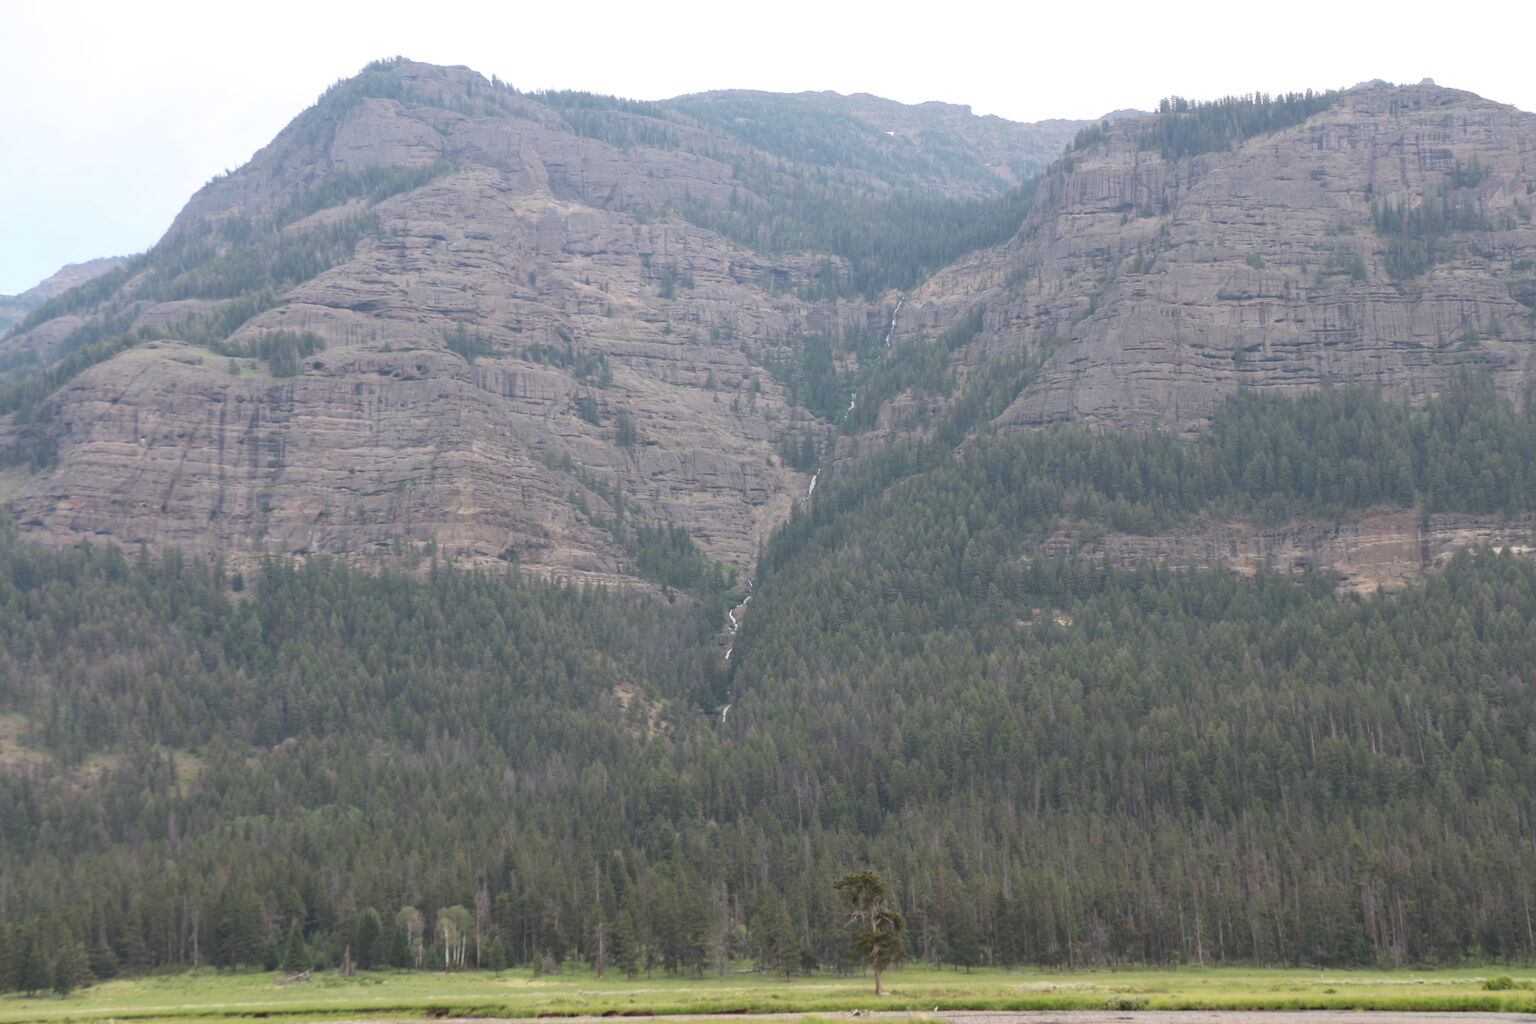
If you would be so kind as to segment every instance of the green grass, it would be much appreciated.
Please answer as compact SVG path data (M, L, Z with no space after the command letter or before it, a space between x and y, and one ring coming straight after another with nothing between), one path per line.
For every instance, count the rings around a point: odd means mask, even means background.
M1372 971L1266 970L1235 968L1061 973L906 969L887 973L887 995L876 999L869 976L818 975L785 982L753 973L685 980L661 977L630 979L611 973L600 981L588 970L570 969L556 976L533 977L525 970L490 973L368 973L346 980L332 973L317 974L309 984L278 985L274 974L234 974L212 971L106 982L68 996L0 996L0 1023L85 1020L208 1022L274 1018L321 1020L329 1018L540 1017L653 1014L718 1016L745 1013L830 1013L862 1008L923 1013L951 1010L1064 1010L1136 1005L1147 1009L1473 1011L1536 1012L1536 970L1501 967L1392 972ZM1516 987L1503 991L1484 990L1485 979L1507 974Z

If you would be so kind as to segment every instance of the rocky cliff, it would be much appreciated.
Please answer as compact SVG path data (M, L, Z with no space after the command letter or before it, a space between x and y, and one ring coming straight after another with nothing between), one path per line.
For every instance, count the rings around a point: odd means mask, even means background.
M1491 546L1529 555L1536 516L1481 516L1450 514L1424 515L1406 510L1367 516L1358 520L1262 527L1246 522L1199 522L1177 532L1150 536L1111 533L1087 535L1067 529L1056 533L1041 548L1047 555L1072 553L1127 569L1146 562L1199 567L1223 566L1238 572L1319 570L1337 574L1340 589L1359 593L1392 592L1444 565L1456 551L1469 546Z
M1409 399L1432 393L1463 366L1486 367L1511 394L1531 378L1536 345L1536 229L1536 116L1459 91L1426 85L1356 87L1295 125L1249 134L1231 133L1220 147L1184 146L1169 124L1188 117L1190 134L1210 127L1191 112L1122 119L1091 132L1054 167L1019 233L1005 245L971 256L931 278L902 308L901 332L937 331L983 305L986 327L956 362L973 370L1009 353L1047 353L1045 372L998 420L1009 428L1068 418L1197 429L1216 405L1240 388L1305 389L1332 379L1375 383Z
M621 579L635 571L623 524L682 525L710 557L747 570L761 541L806 491L809 475L782 464L774 447L812 419L788 401L786 372L802 338L876 332L889 316L887 298L824 287L847 266L837 253L751 249L710 225L741 208L787 209L778 188L827 202L854 194L867 203L905 188L993 195L1015 180L1061 123L1036 130L953 108L911 109L871 98L816 98L821 133L844 128L847 179L807 186L822 135L806 136L759 93L750 125L702 97L670 107L569 94L527 97L464 69L387 61L336 87L242 168L200 190L159 245L95 293L71 292L36 312L4 344L17 361L50 369L10 376L0 441L10 452L2 490L25 529L60 545L86 537L229 554L388 551L426 543L467 560L509 558L574 577Z
M955 380L981 379L1023 356L1044 365L994 423L1007 431L1067 418L1197 431L1220 402L1243 388L1301 390L1332 380L1376 383L1410 400L1433 393L1466 366L1490 370L1507 396L1522 392L1536 366L1536 117L1453 89L1375 86L1276 103L1174 104L1158 114L1024 127L944 103L908 107L867 96L720 92L649 104L581 94L522 94L467 70L391 61L339 84L242 168L202 189L153 251L35 310L3 342L0 489L25 529L62 545L88 536L248 558L264 553L397 551L425 544L467 560L510 559L575 578L626 580L637 574L636 527L681 526L709 557L746 572L763 540L803 497L841 419L844 460L944 408L930 388L863 393L870 433L850 414L871 374L941 338ZM1183 557L1224 544L1242 560L1309 558L1324 541L1271 542L1237 526L1198 540L1106 542L1113 557ZM1069 133L1072 143L1039 181L1014 188Z

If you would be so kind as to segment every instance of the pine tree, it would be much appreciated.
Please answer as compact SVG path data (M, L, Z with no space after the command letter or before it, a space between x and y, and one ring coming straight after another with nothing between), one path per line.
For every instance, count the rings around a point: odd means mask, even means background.
M91 948L88 955L88 965L91 976L98 980L107 980L116 976L119 969L118 960L110 945L103 939L99 939Z
M392 918L389 928L388 945L388 966L401 970L408 969L413 965L410 942L407 930L402 924Z
M793 926L783 900L773 899L766 916L764 946L765 962L788 981L799 962L800 950Z
M632 914L626 905L620 911L617 917L613 938L613 965L627 977L632 979L637 977L641 966L640 959L640 943Z
M853 928L855 949L874 971L876 996L883 994L882 973L885 969L901 962L906 955L901 942L901 934L905 927L905 920L890 898L886 884L875 871L866 870L844 875L833 886L842 893L848 909L848 925Z
M292 923L284 949L281 965L282 971L287 974L299 974L309 971L312 965L310 953L306 945L299 921L295 919Z
M356 929L356 961L359 968L365 970L372 970L388 951L383 948L384 937L381 917L373 907L367 907L359 917Z
M68 995L89 980L87 956L83 944L66 939L57 951L52 968L52 990L62 997Z
M958 900L951 900L946 922L949 957L951 962L966 969L968 974L973 967L982 964L983 952L979 935L968 909Z
M32 920L15 929L12 935L12 950L8 980L14 990L32 994L49 987L53 980L43 950L40 930L37 920Z

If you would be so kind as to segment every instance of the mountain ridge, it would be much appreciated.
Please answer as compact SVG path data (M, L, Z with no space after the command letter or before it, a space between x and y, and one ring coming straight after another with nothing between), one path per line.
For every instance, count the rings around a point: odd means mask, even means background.
M0 295L0 335L48 300L92 279L117 268L131 257L122 256L96 258L65 265L34 286L15 295Z
M72 307L64 295L8 337L14 410L0 424L11 468L5 490L20 523L59 544L90 535L252 559L263 553L366 552L427 543L474 563L507 560L584 580L633 581L638 529L681 527L706 556L745 575L764 541L804 498L817 469L833 473L942 411L964 382L1020 360L1041 360L1039 373L985 429L1016 430L1064 419L1195 431L1237 389L1311 389L1326 380L1367 380L1421 401L1470 365L1493 373L1506 397L1519 394L1536 364L1521 356L1536 333L1528 203L1536 169L1499 147L1532 133L1533 116L1438 86L1361 87L1339 94L1225 101L1083 123L1037 185L1018 182L1041 141L951 103L908 106L869 97L728 90L646 102L576 93L524 94L470 71L395 60L338 83L241 168L200 190L137 271L120 268ZM1424 241L1386 220L1432 203L1476 204L1476 218ZM277 379L261 353L287 337L312 339ZM1193 131L1224 141L1195 154L1168 153ZM1405 277L1401 261L1436 246L1439 254ZM949 396L913 380L950 375ZM944 174L951 196L922 196Z
M879 303L851 296L820 307L795 295L842 261L805 253L759 254L655 209L702 201L724 211L750 188L719 156L750 159L758 188L797 188L785 155L765 154L650 105L631 115L625 101L561 94L554 108L462 70L386 61L335 87L238 171L213 181L192 199L141 268L104 298L116 313L64 310L7 342L35 349L44 363L116 330L129 352L89 368L58 393L49 427L10 424L11 451L57 450L58 467L20 481L12 498L20 520L63 542L86 535L228 553L348 551L430 541L468 558L512 558L586 577L620 579L632 559L601 524L623 518L616 501L645 502L647 519L685 524L710 554L745 572L757 547L804 489L807 477L778 463L773 446L800 419L768 364L789 341L812 332L871 332L886 316ZM493 441L514 463L498 469L476 427L452 443L475 468L449 468L460 456L436 449L440 426L374 425L373 439L301 438L287 425L317 414L338 425L374 416L348 393L384 378L413 414L448 392L476 407L480 425L511 418L523 424ZM866 170L830 187L878 198L910 172L923 177L961 160L996 193L1007 185L963 153L932 162L868 129ZM267 383L261 366L249 362L226 374L224 357L279 331L315 334L329 345L288 384ZM677 148L654 149L630 137L680 131ZM295 475L327 479L324 493L281 485ZM336 412L319 411L325 379L340 384ZM421 483L452 477L444 494L416 501ZM779 145L791 154L823 137L788 134ZM478 352L454 354L447 339L468 331ZM247 415L232 437L229 411Z
M1155 120L1117 121L1092 148L1070 154L1042 186L1042 196L1016 240L944 272L925 286L928 294L966 293L966 303L993 302L992 318L974 344L982 360L1020 346L1058 345L1040 383L1000 423L1024 425L1080 417L1191 428L1238 387L1316 387L1323 379L1370 381L1412 397L1437 392L1462 364L1483 363L1515 393L1532 370L1513 347L1536 336L1525 280L1536 245L1529 207L1536 170L1518 140L1536 132L1536 117L1459 91L1422 86L1356 88L1299 124L1243 140L1229 153L1165 159L1146 144ZM1457 252L1400 279L1388 267L1396 238L1378 228L1381 203L1430 203L1464 163L1480 180L1454 190L1479 206L1475 228L1444 233ZM902 310L917 323L926 297L920 291Z

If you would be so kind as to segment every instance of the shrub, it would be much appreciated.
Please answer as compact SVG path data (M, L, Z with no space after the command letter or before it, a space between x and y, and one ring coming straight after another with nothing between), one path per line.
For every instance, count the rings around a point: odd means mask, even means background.
M1147 1009L1148 1000L1145 996L1123 995L1116 995L1107 999L1104 1005L1105 1010L1131 1011Z

